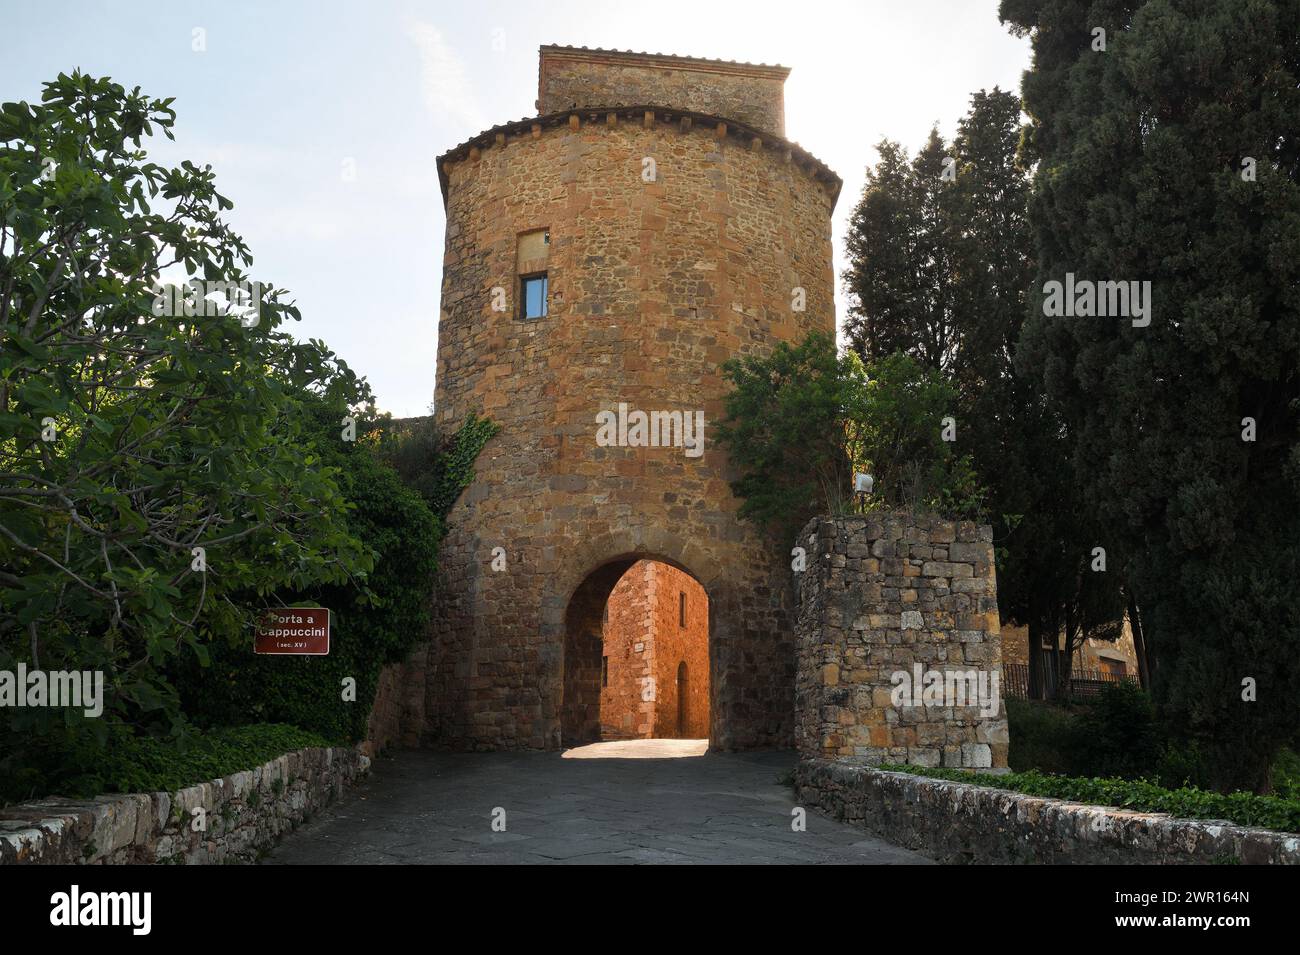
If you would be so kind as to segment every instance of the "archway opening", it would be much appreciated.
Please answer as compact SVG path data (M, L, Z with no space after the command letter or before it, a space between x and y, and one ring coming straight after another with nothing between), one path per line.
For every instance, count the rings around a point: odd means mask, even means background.
M652 739L707 740L710 734L709 598L703 585L685 570L660 560L623 558L598 567L575 591L567 607L561 733L564 746L577 746L595 742Z

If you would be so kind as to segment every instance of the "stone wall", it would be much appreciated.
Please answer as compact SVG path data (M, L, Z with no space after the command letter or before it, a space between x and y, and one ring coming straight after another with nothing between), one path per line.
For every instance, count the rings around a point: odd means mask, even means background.
M818 518L806 525L795 543L806 551L807 570L798 575L796 697L797 745L803 758L838 758L935 766L995 769L1007 767L1007 724L1000 697L1001 659L991 527L899 513L884 513L868 517Z
M687 574L665 564L652 563L652 574L656 683L654 736L661 738L707 739L709 733L709 708L708 597L703 587ZM685 599L685 623L682 622L681 607L683 595ZM684 699L678 696L684 688Z
M354 748L310 748L286 754L257 768L168 793L110 795L84 800L55 797L0 809L0 864L89 864L166 863L200 864L253 861L281 837L339 797L344 787L368 771L370 759ZM194 808L205 809L205 831L194 831Z
M447 215L435 409L440 428L453 430L472 412L485 413L503 427L477 460L475 479L449 514L431 644L426 651L422 737L427 744L461 748L551 748L598 733L598 682L591 691L590 674L599 664L599 616L613 582L603 575L645 558L663 561L699 579L709 596L712 705L709 737L718 749L790 745L793 737L792 597L787 557L738 517L727 459L713 437L727 387L719 367L726 358L768 353L776 343L835 328L830 216L841 184L834 174L790 143L681 113L635 110L551 116L500 127L451 151L440 160ZM703 412L706 424L702 456L687 456L681 447L598 446L597 414L622 404L638 410ZM517 317L517 237L548 229L549 314L534 321ZM506 570L490 568L495 546L506 549ZM644 157L656 159L655 181L643 179ZM506 291L507 308L494 311L494 287ZM805 311L793 311L795 287L804 289Z
M802 760L796 771L796 789L801 804L944 863L1145 864L1225 863L1264 864L1300 864L1300 836L1244 827L1225 822L1181 819L1158 813L1145 813L1075 803L824 760Z
M600 705L601 740L648 738L654 736L655 716L655 701L643 698L643 681L654 678L655 643L654 638L654 620L650 603L653 570L657 565L650 561L639 561L624 574L609 596L603 630L603 652L608 662L608 682L601 688Z
M642 104L685 109L729 118L779 136L784 136L783 84L790 71L785 67L678 56L546 46L540 48L538 110L544 114L580 107L604 107Z

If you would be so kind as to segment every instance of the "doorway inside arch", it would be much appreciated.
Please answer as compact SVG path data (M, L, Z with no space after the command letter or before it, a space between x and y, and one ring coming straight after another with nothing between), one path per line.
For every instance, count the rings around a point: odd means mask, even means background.
M596 742L661 738L707 740L710 734L709 631L709 600L706 590L689 572L655 559L621 559L597 568L576 590L567 607L561 736L565 747Z

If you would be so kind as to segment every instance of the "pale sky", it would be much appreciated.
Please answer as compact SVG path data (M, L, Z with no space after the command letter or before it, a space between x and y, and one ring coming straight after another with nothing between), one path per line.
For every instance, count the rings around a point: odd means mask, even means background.
M236 204L229 219L256 256L251 276L291 288L304 315L294 334L323 340L372 384L379 407L401 417L427 413L433 396L444 218L434 159L489 126L535 114L538 46L552 43L782 64L793 69L785 88L787 135L835 170L845 180L834 222L837 278L842 269L845 226L881 137L894 138L914 153L934 123L950 139L973 91L996 86L1016 90L1029 60L1028 41L1012 37L997 20L997 0L860 0L848 3L684 2L352 2L62 2L0 1L0 100L38 100L41 82L78 67L161 98L175 96L177 144L158 138L146 145L155 161L176 165L182 158L214 166L218 188Z

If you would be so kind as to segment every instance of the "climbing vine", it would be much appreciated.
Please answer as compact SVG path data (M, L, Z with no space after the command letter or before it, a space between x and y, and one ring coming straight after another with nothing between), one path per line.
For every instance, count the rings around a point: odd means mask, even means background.
M476 459L489 440L500 431L500 426L488 418L479 418L472 412L448 444L438 459L437 479L428 502L432 510L441 518L445 518L460 495L473 479Z

